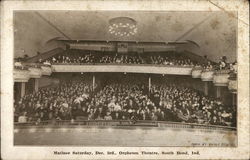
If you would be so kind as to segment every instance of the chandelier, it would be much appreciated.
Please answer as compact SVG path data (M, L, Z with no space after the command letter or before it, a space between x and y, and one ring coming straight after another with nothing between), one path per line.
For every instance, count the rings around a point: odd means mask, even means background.
M121 37L127 37L135 35L137 33L137 29L136 22L134 19L127 17L115 17L117 18L110 19L109 22L109 32L112 36L113 35Z

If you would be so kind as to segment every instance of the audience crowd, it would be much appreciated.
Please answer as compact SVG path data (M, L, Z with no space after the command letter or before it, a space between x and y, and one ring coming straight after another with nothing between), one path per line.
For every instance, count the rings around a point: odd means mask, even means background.
M86 64L99 63L104 63L125 64L149 64L168 65L192 66L200 64L199 63L190 59L186 57L182 57L181 55L169 54L144 54L143 56L139 54L105 54L99 53L95 54L91 53L87 54L80 53L76 53L72 52L74 53L66 53L58 55L51 57L48 61L53 64L59 63L68 64L74 64L78 63L82 64L82 63Z
M108 83L102 86L96 86L93 88L91 83L79 81L63 82L59 86L44 88L33 94L26 95L14 103L14 110L15 122L38 122L49 120L130 120L135 122L139 120L160 121L182 122L204 124L219 125L236 126L235 116L236 112L235 109L224 105L220 100L204 96L203 94L195 90L173 83L153 85L150 90L144 84L118 83Z
M232 73L237 73L237 62L228 63L226 56L221 56L218 63L212 61L208 59L206 55L199 60L195 58L190 59L189 57L184 54L178 53L145 53L141 54L137 53L131 53L127 54L102 52L97 53L77 50L69 50L62 53L58 54L51 57L47 59L38 59L38 63L49 66L52 64L93 64L97 63L112 64L154 64L158 65L179 66L188 66L201 68L205 71L231 70L229 71ZM19 69L28 69L21 63L29 58L26 54L23 58L19 57L15 59L14 68Z
M137 83L134 81L129 83L125 81L119 82L112 82L93 87L91 82L75 80L77 81L63 82L57 86L44 88L33 94L28 94L24 96L19 100L14 102L14 122L34 122L38 123L43 121L52 120L130 120L135 122L139 120L160 121L180 122L204 124L217 125L236 126L236 111L235 107L225 105L218 99L206 96L195 90L173 82L161 83L152 85L150 89L141 83ZM146 64L169 65L190 66L201 67L205 70L229 70L234 73L237 73L237 61L230 64L226 62L226 57L222 56L218 64L205 59L204 63L198 63L188 58L173 54L160 55L154 54L144 54L143 56L139 54L95 54L91 53L85 54L79 54L79 52L74 52L69 54L67 53L61 54L45 60L40 60L37 62L49 65L58 63L69 64L84 63L91 64L95 63L120 64ZM24 69L20 61L15 61L15 68L20 69Z
M229 63L228 64L226 56L221 56L218 63L211 61L204 55L202 62L197 60L192 60L186 56L178 53L152 53L138 54L132 53L130 54L100 53L84 52L76 50L71 50L66 52L58 54L47 59L39 59L37 62L41 64L49 66L52 64L93 64L97 63L112 64L154 64L158 65L179 66L188 66L201 68L205 71L231 70L229 71L232 73L237 73L237 62ZM28 69L20 62L25 58L16 58L14 66L16 69Z
M203 64L199 67L202 67L205 71L218 70L216 71L221 70L230 70L231 73L237 73L237 63L236 61L232 63L228 63L227 60L226 56L222 56L219 60L219 62L217 63L211 61L206 58L207 59L206 63Z
M185 66L200 67L204 70L206 71L217 70L229 70L232 72L237 72L237 62L229 63L228 64L227 60L226 56L222 56L219 61L218 63L213 62L211 61L205 56L203 62L199 62L188 58L179 54L158 54L160 53L150 54L152 53L140 55L141 54L109 54L95 53L97 54L89 53L87 54L76 52L69 53L65 52L67 53L57 55L51 58L44 61L45 62L49 64L56 64L60 63L65 64L91 64L95 63L116 64L154 64L158 65L179 66Z

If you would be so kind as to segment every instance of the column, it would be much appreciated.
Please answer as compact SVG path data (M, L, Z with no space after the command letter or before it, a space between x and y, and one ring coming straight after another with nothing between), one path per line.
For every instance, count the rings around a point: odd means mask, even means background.
M25 82L21 82L21 96L22 98L25 94Z
M233 106L237 106L237 93L232 93L232 104Z
M95 75L93 75L92 85L93 89L94 92L95 89Z
M148 86L149 92L150 94L151 86L151 77L149 75Z
M220 86L216 86L216 98L221 98L221 87Z
M208 83L210 82L206 81L204 83L204 93L207 97L208 93L208 86L209 84Z
M38 88L39 83L37 78L35 78L34 81L34 88L33 92L38 92L38 90L39 86Z

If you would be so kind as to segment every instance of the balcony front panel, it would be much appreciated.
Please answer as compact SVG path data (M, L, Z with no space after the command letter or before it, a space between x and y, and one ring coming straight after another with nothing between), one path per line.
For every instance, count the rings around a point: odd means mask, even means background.
M29 67L30 75L31 78L40 78L42 75L42 69L34 67Z
M182 67L176 66L150 65L127 65L107 64L99 64L89 65L91 64L83 65L62 65L57 64L59 65L52 65L52 68L53 72L117 72L136 73L144 73L159 74L163 74L182 75L191 75L192 67Z
M214 71L208 71L204 70L203 72L202 70L201 77L202 81L213 81Z
M192 71L192 78L201 78L202 68L194 68Z
M213 78L213 82L215 86L227 86L229 82L229 72L231 71L227 70L219 70L221 71L216 71Z
M14 69L13 75L15 83L16 82L28 82L28 81L30 78L29 71L28 70L24 70Z
M228 89L231 91L229 92L236 93L237 93L237 81L235 80L229 80L228 85Z
M47 76L51 75L52 71L51 67L49 66L41 66L42 71L42 75L47 75Z

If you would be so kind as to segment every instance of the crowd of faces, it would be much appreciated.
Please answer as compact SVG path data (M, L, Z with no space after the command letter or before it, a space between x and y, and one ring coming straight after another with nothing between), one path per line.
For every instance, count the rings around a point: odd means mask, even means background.
M119 54L115 53L109 54L92 53L70 52L65 52L64 54L60 54L50 58L51 59L45 60L46 63L57 64L59 63L64 64L91 64L95 63L116 64L153 64L157 65L180 66L184 66L200 67L206 71L219 70L230 70L233 72L237 72L237 62L229 63L227 61L225 56L224 56L220 58L218 63L213 62L207 59L206 55L203 62L199 62L194 60L189 59L188 57L177 54L169 53L171 54L161 54L157 53L153 54L152 53L146 54Z
M110 83L103 85L93 87L91 83L80 81L62 82L59 86L44 88L33 94L28 94L24 96L19 100L14 102L14 118L15 122L35 122L37 123L45 121L60 120L125 120L136 121L141 120L178 122L215 125L236 126L236 110L233 106L226 106L218 99L204 96L202 93L187 87L173 83L161 84L153 84L150 89L142 83Z
M61 54L51 57L48 61L53 64L59 63L68 64L74 64L78 63L82 64L95 63L102 63L123 64L147 64L168 65L190 66L198 65L199 63L190 59L186 57L182 57L181 55L177 55L173 53L167 54L156 54L158 53L152 54L153 53L145 54L120 54L114 53L110 54L106 53L107 54L101 53L94 53L96 54L90 53L70 52L66 52L62 54Z

